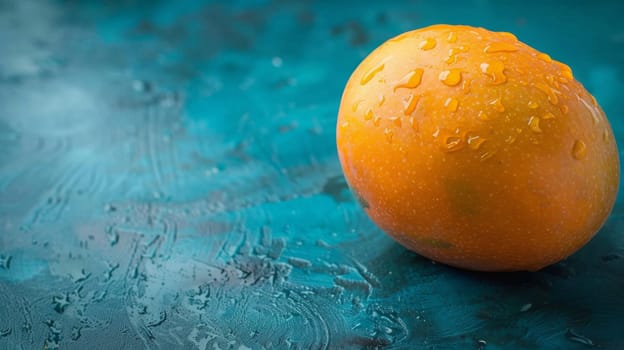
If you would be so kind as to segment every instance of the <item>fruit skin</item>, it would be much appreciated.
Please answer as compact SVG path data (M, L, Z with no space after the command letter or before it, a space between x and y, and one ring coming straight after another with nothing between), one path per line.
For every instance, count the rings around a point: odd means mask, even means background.
M567 257L588 242L605 222L615 202L619 183L619 163L617 147L608 120L594 99L572 75L570 68L520 42L511 33L499 33L467 26L437 25L405 33L384 43L361 62L348 81L341 100L336 132L338 153L345 177L371 219L385 232L407 248L436 261L462 268L485 271L537 270Z

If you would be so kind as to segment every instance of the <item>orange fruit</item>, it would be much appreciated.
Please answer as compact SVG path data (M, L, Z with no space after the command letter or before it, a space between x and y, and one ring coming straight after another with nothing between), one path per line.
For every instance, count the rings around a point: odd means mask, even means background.
M517 40L515 35L466 26L437 25L405 33L387 41L365 58L350 77L342 96L337 125L337 147L342 168L349 185L373 221L385 232L407 248L436 261L462 268L486 271L536 270L565 258L587 243L604 223L614 204L619 182L619 163L617 147L608 120L596 101L573 76L569 67Z

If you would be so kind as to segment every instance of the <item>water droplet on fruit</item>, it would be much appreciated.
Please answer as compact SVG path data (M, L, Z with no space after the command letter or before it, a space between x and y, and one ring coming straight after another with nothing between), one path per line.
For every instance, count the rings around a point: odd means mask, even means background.
M504 112L505 110L505 108L500 97L497 98L489 102L489 105L493 107L495 111L500 112Z
M457 40L457 36L455 32L449 32L449 33L446 40L447 40L448 43L455 43Z
M579 160L583 159L586 155L586 146L584 142L580 140L576 140L574 143L572 150L572 154L575 159Z
M506 137L505 141L507 144L512 144L516 141L517 137L517 135L512 135L514 134L507 136L507 139Z
M539 53L535 56L539 59L547 63L551 63L552 62L552 58L547 54L543 53Z
M458 100L452 97L450 97L445 100L444 105L449 111L453 112L457 111L459 102L458 101Z
M458 47L454 47L450 49L449 48L448 55L444 60L447 64L457 63L458 59L458 54L462 52L466 52L467 50L465 46L460 46Z
M404 110L403 111L404 115L410 115L415 109L417 105L418 101L418 97L413 94L410 94L407 99L403 101Z
M377 115L375 115L373 121L374 126L379 126L381 121L381 117Z
M504 84L507 80L507 77L505 76L504 71L505 67L503 63L499 61L493 61L491 62L487 62L481 63L480 67L481 71L492 79L491 83L494 85Z
M357 111L358 108L361 102L363 102L363 100L359 100L354 103L353 102L352 109L353 112Z
M484 50L485 53L507 52L513 52L518 50L518 47L510 43L504 42L494 42L487 45Z
M405 75L397 84L394 88L394 92L395 91L400 88L415 88L419 86L421 82L422 77L424 70L421 68L416 68Z
M547 74L545 77L546 81L550 84L549 85L556 87L554 88L559 88L559 82L555 80L555 77L551 74Z
M567 65L563 63L560 62L556 62L560 69L560 73L563 78L570 81L574 80L573 74L571 68Z
M409 118L409 122L412 127L415 131L418 131L419 129L418 122L413 116Z
M569 80L561 76L557 77L557 79L560 83L565 84L569 83Z
M379 101L378 106L382 106L384 104L385 100L385 97L382 93L379 97Z
M391 129L387 128L385 128L384 133L386 136L387 141L390 143L392 143L393 139L393 131Z
M603 140L605 143L609 143L609 134L610 136L608 129L605 129L603 132L602 136Z
M390 117L389 119L395 126L400 127L402 126L402 122L400 117L396 116L392 116L394 117Z
M560 108L561 111L564 115L568 113L569 109L567 105L561 105Z
M554 113L548 112L546 113L542 116L543 121L544 120L554 119L555 117Z
M536 102L532 100L530 100L527 104L528 108L533 109L537 109L539 106L540 105Z
M514 41L518 41L517 37L513 34L509 32L498 32L499 35L502 36L506 37Z
M533 86L546 94L549 102L554 105L558 105L558 98L556 93L558 92L558 91L543 83L539 82L533 84Z
M446 70L441 72L439 75L439 80L443 82L445 85L450 86L454 86L458 84L461 80L461 73L462 73L460 69L449 69L451 70Z
M368 109L364 116L364 120L366 120L367 121L372 119L373 117L373 113L371 109Z
M490 158L494 156L496 152L494 151L486 151L480 155L480 161L485 161Z
M470 91L472 80L468 79L464 79L462 82L462 91L465 95L466 94L470 93Z
M464 143L462 141L461 137L456 135L449 135L451 136L447 136L443 139L442 150L446 152L454 152L459 150L463 148L464 147Z
M347 121L346 121L342 123L341 126L343 128L347 128L349 126L349 122Z
M600 119L600 116L599 118L598 113L595 108L582 98L581 97L577 95L577 99L583 104L590 113L592 118L593 124L596 125L599 123Z
M424 50L428 50L433 49L436 45L437 43L435 39L431 38L427 38L419 43L418 45L419 49Z
M493 119L490 115L486 114L483 110L479 111L477 115L477 119L483 121L488 121Z
M474 150L478 150L486 140L485 138L482 138L478 136L470 136L467 138L467 142L470 148Z
M540 127L540 118L533 116L532 115L529 119L528 123L529 127L533 132L537 133L541 133L542 131Z
M432 134L433 137L436 138L439 136L440 130L441 129L437 128L436 129Z
M383 70L385 65L384 63L381 63L370 70L363 76L360 82L361 85L364 85L374 78L375 75Z

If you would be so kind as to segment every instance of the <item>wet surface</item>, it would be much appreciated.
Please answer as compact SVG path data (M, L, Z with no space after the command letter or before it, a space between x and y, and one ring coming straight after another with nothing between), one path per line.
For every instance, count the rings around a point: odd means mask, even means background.
M457 3L364 4L343 7L329 3L267 1L220 4L111 2L108 6L70 1L0 1L0 153L0 349L164 348L212 349L313 348L400 348L447 349L622 348L624 265L624 211L619 200L607 224L589 245L567 260L537 273L493 274L470 273L435 264L408 251L389 239L371 223L345 184L335 152L335 121L341 92L353 68L372 48L400 32L438 22L463 23L511 31L524 41L571 65L577 78L594 94L610 118L616 138L622 138L624 107L619 96L624 86L624 27L618 18L624 7L616 2L601 2L588 9L573 1L563 7L534 2L498 8L484 0L457 7Z

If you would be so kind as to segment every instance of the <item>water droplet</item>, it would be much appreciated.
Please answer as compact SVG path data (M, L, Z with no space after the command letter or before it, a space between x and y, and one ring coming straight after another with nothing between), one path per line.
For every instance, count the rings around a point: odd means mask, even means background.
M367 121L372 119L373 117L373 111L370 109L368 109L364 116L364 120L366 120Z
M395 126L400 127L402 126L402 122L400 117L396 116L391 116L393 117L389 117L389 119Z
M486 151L480 155L480 161L484 161L494 156L496 152L494 151Z
M542 119L547 120L551 119L555 119L555 115L553 113L549 112L545 113L542 117Z
M379 126L381 121L381 117L376 115L375 114L373 121L374 126Z
M384 133L386 136L386 138L389 143L392 143L393 139L393 131L391 129L387 128L384 129Z
M440 130L441 129L437 128L436 129L432 134L433 137L436 138L439 136Z
M403 111L404 115L410 115L415 109L417 105L419 98L413 94L410 94L407 99L403 101L404 110Z
M462 91L465 95L466 94L470 93L472 80L470 79L464 79L462 82Z
M531 116L529 119L528 123L529 127L533 132L537 133L541 133L542 131L540 127L540 119L539 117Z
M449 33L446 40L447 40L448 43L455 43L457 40L457 36L455 32L449 32Z
M516 41L518 41L517 37L513 34L509 32L498 32L497 34L501 36L506 37L511 40Z
M470 148L474 150L478 150L486 140L485 138L482 138L478 136L470 136L467 138L467 142Z
M560 69L560 73L563 78L570 81L574 80L572 70L569 66L565 64L560 62L556 62Z
M419 127L418 122L413 116L409 118L409 122L412 127L415 131L418 131Z
M141 80L133 80L132 85L133 89L138 92L150 92L152 89L152 85L150 82Z
M581 97L577 95L577 100L579 100L586 108L591 114L592 120L594 125L596 125L599 123L600 119L598 115L598 113L595 108L582 98Z
M493 119L490 115L486 114L483 110L479 111L477 115L477 119L483 121L488 121Z
M418 45L419 49L424 50L428 50L433 49L436 45L437 43L435 39L431 38L427 38L419 43Z
M569 83L569 80L561 76L558 76L557 79L561 84L565 84Z
M591 94L589 94L591 99L594 106L598 106L598 104L596 98Z
M505 108L503 104L502 105L502 101L501 97L499 97L489 102L489 105L493 107L495 111L500 112L504 112L505 110Z
M552 86L559 88L559 83L552 74L547 74L545 77L546 81Z
M450 135L443 138L442 149L445 152L453 152L461 150L465 145L462 141L462 137L455 135Z
M539 53L535 56L539 59L547 63L551 63L552 62L552 58L547 54L543 53Z
M356 112L359 107L360 103L364 101L363 100L359 100L354 103L353 103L352 107L352 111L355 112Z
M532 100L530 100L527 104L528 108L533 109L537 109L539 106L540 105L536 102Z
M462 73L460 69L449 69L451 70L446 70L441 72L439 75L439 80L442 81L445 85L449 86L453 86L457 85L461 81Z
M74 326L71 331L71 338L73 341L77 341L81 336L81 331L82 327L78 327Z
M395 91L400 88L415 88L419 86L421 82L422 77L424 70L421 68L416 68L405 75L397 84L394 88L394 92Z
M53 295L53 299L52 303L54 306L54 310L58 313L62 314L65 310L71 303L71 301L68 293L63 293L65 294L54 296Z
M457 63L458 59L458 54L462 52L466 52L467 51L466 47L462 46L458 46L460 47L456 47L449 49L448 54L448 56L443 60L448 64Z
M480 67L482 72L487 75L492 79L491 83L494 85L504 84L507 80L507 77L505 76L504 71L505 67L503 63L499 61L493 61L491 62L487 62L481 63Z
M603 140L605 143L609 143L610 135L608 128L607 130L606 128L603 132L602 136Z
M343 128L347 128L349 126L349 122L347 121L346 121L342 123L341 126Z
M385 100L385 97L382 93L379 97L379 101L378 106L382 106L384 104Z
M444 105L449 111L453 112L457 111L459 102L458 101L458 100L452 97L450 97L445 100Z
M589 347L593 347L597 345L589 338L578 333L577 333L571 329L568 329L566 333L566 338L570 340L571 341L579 343L585 345Z
M580 140L576 140L573 145L572 152L573 157L578 160L585 158L586 154L586 146L584 142Z
M11 264L12 256L10 255L4 255L0 254L0 268L5 269L9 269Z
M561 111L564 115L568 113L569 111L569 109L567 105L561 105L560 108Z
M558 104L558 98L556 93L558 92L558 91L543 83L539 82L533 84L533 86L546 94L550 103L554 105Z
M513 134L506 137L505 141L507 144L512 144L516 141L517 137L517 135Z
M115 228L111 226L108 226L106 229L106 235L109 241L109 243L111 246L115 246L118 242L120 237L119 238L119 234Z
M487 45L484 50L485 53L507 52L513 52L518 50L518 47L513 44L505 42L494 42Z
M364 85L374 78L375 75L380 72L384 69L385 65L386 64L382 63L374 67L365 74L363 76L360 82L361 85Z

